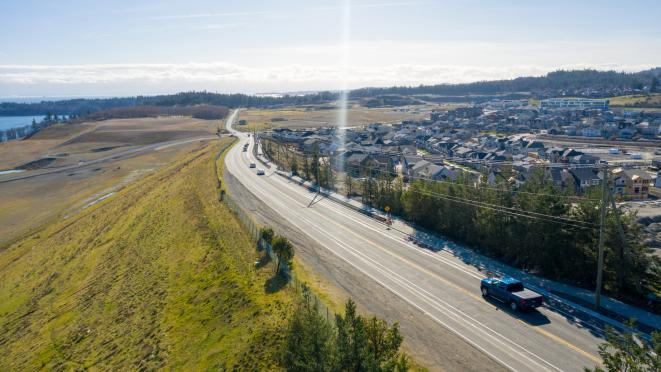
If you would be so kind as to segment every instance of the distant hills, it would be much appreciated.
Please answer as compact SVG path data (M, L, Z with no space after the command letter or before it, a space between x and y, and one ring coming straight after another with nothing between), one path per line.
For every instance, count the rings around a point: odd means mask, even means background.
M462 84L424 85L413 87L365 88L352 91L350 97L357 98L370 97L387 94L410 95L449 95L453 96L466 95L490 95L520 93L528 93L538 98L565 94L601 97L607 97L653 89L660 90L661 67L633 73L591 70L555 71L541 77L521 77L509 80L485 81Z
M313 104L331 101L335 99L336 95L332 93L318 93L313 95L273 97L257 96L242 94L222 94L206 92L183 92L170 95L144 96L110 98L76 99L53 101L45 101L34 103L24 103L8 102L0 103L0 116L20 116L53 114L80 117L88 116L96 112L124 107L139 106L162 106L167 107L204 105L230 107L263 107L281 104L288 105Z
M563 95L594 97L606 97L655 91L660 91L661 67L633 73L591 70L556 71L540 77L521 77L508 80L486 81L462 84L424 85L413 87L362 88L349 92L352 99L362 99L387 95L410 96L422 95L436 96L438 101L443 101L443 96L449 99L472 101L469 96L502 96L506 98L516 98L527 97L542 98ZM337 99L337 92L324 92L301 95L268 95L224 94L206 92L184 92L168 95L110 98L76 99L27 103L6 102L0 104L0 116L43 115L48 113L60 115L87 116L95 112L123 107L138 106L183 106L206 105L231 107L264 107L326 103Z

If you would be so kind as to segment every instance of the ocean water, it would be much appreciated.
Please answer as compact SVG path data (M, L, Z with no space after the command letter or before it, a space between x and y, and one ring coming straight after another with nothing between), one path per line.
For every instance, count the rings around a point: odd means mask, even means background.
M39 123L45 116L0 116L0 130L6 130L6 129L22 127L33 124L32 123L33 118Z

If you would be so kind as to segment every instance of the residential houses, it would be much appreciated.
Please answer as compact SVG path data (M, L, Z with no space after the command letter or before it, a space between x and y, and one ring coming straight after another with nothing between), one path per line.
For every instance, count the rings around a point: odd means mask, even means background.
M553 184L565 188L571 188L580 193L601 184L603 177L599 170L600 165L608 161L604 156L622 156L619 150L605 153L585 152L571 147L551 146L538 133L543 130L549 133L580 135L588 137L604 136L625 139L652 138L661 124L661 114L643 113L623 114L595 108L555 110L551 108L541 109L519 103L465 108L431 113L429 120L407 121L394 125L373 124L357 129L347 129L342 136L346 140L342 143L336 129L301 130L275 129L268 134L274 139L302 152L309 153L317 150L321 156L332 156L334 171L344 170L353 177L365 177L366 168L374 178L389 173L402 175L406 179L425 178L439 180L454 180L469 173L478 179L480 174L488 174L486 181L492 183L499 177L501 164L509 166L508 179L514 186L522 186L536 169L547 169ZM622 168L614 178L614 192L629 199L647 199L652 183L650 175L643 171ZM545 164L565 165L545 168Z
M640 169L628 169L618 168L613 171L616 186L615 193L623 198L627 200L644 200L648 199L650 188L652 184L652 176L647 172Z

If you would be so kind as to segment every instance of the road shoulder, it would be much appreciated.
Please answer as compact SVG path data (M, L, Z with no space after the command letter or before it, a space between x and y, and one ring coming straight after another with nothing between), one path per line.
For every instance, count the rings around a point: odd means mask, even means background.
M270 208L262 203L227 171L224 172L225 185L232 196L261 224L272 226L277 232L286 236L295 244L296 250L297 262L306 272L306 276L314 278L314 285L324 290L334 308L347 297L351 296L358 304L360 309L368 313L376 314L390 322L398 321L405 339L404 348L416 361L432 370L503 371L503 367L447 329L425 316L418 310L414 308L340 259L311 239L304 233L291 225Z

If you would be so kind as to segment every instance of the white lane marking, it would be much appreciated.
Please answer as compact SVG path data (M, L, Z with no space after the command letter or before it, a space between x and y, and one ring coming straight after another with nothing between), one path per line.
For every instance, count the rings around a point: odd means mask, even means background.
M355 255L360 255L366 257L361 260L398 284L408 289L415 294L416 293L426 302L437 309L442 306L445 310L449 310L447 306L462 314L466 318L471 319L473 322L467 320L453 312L450 312L459 320L460 320L521 356L542 367L536 362L512 347L502 342L502 338L548 365L555 369L559 369L539 356L527 350L523 347L473 318L446 302L441 300L435 300L436 297L420 287L414 284L400 275L393 272L381 264L341 242L324 231L320 229L313 223L303 216L298 217L307 222L313 228L347 250L353 251ZM500 337L500 339L494 338L495 336L484 330L479 328L476 323ZM281 194L295 203L300 203L288 195ZM260 189L261 193L266 194L260 186L253 185ZM279 201L274 201L279 204L284 208L288 208ZM372 261L372 265L365 261L366 259ZM323 218L317 211L313 212ZM404 283L397 283L397 278L401 281ZM353 233L352 234L360 238L360 236ZM335 223L334 221L329 220L330 222ZM301 228L295 222L294 224ZM342 258L349 262L346 258ZM442 302L445 306L441 305Z
M447 262L451 258L440 257L429 252L421 251L420 248L413 245L409 245L401 242L391 236L387 236L391 239L418 252L434 258L434 259L447 264L467 274L477 278L481 278L475 273L468 271L452 262ZM342 207L334 205L331 209L348 218L376 232L381 236L385 235L383 232L355 219L345 213L339 212L338 208ZM298 197L303 196L297 191L301 189L295 185L292 185L290 181L286 183L284 179L279 181L289 192L294 194ZM330 201L326 202L323 203L329 208ZM368 218L361 215L357 215L362 218L366 219ZM294 200L294 199L287 195L288 199ZM252 142L249 144L255 146ZM584 324L589 326L591 324ZM559 308L558 311L562 311ZM340 226L346 228L348 227Z
M477 279L482 279L487 277L479 273L473 272L461 266L457 263L450 261L452 259L428 252L412 243L405 243L384 232L380 229L369 225L355 218L356 216L373 223L373 221L367 217L357 213L353 213L334 202L329 200L322 200L320 203L339 214L354 221L375 232L394 241L400 245L413 250L421 254L425 255L465 273ZM545 303L543 306L563 314L584 326L596 331L603 333L604 329L587 321L573 315L558 307ZM291 190L298 187L297 185L283 180L280 182ZM556 314L554 317L559 320L563 321L567 320ZM447 252L444 248L442 251Z
M451 259L429 252L411 243L405 243L395 238L379 229L369 225L351 216L350 211L345 209L347 213L340 212L341 205L340 207L336 202L323 200L320 203L342 215L367 228L379 233L384 237L387 237L404 247L411 248L421 254L426 255L440 262L444 263L473 277L480 280L486 277L486 276L479 273L470 271L466 268L460 267L460 264L450 261ZM560 308L547 303L543 306L563 314L578 322L583 326L587 327L599 332L603 332L604 329L587 321L577 317ZM352 215L361 217L371 222L368 217L355 213ZM558 315L554 316L560 320L566 320L566 319ZM290 185L290 183L285 182L286 185ZM447 252L444 248L442 251Z
M352 252L368 265L375 269L383 275L404 288L415 294L437 310L445 310L447 314L453 315L456 320L462 321L484 335L490 338L495 342L506 347L518 355L541 367L544 367L524 354L526 353L555 369L560 370L552 364L496 331L447 302L440 299L438 297L382 264L378 261L355 249L346 243L342 243L339 239L321 229L316 228L320 233L325 235L339 245ZM503 341L504 339L513 345L523 350L523 353ZM350 234L360 238L360 236L348 230ZM331 220L330 220L331 223L342 226ZM479 328L478 325L483 327L484 329Z
M363 221L374 223L369 217L357 213L353 213L332 201L321 200L320 202L328 208L345 217L348 218L377 233L381 236L386 237L407 248L412 249L416 252L430 257L439 262L444 263L477 279L483 279L485 276L479 273L471 271L457 263L451 261L451 258L442 257L442 256L428 252L412 243L405 243L399 240L377 228L369 225ZM558 307L545 302L544 307L554 310L578 322L583 326L602 333L604 329L600 327L573 315ZM297 194L301 187L281 179L277 182L291 191ZM557 314L554 314L552 310L549 314L558 320L563 321L568 320ZM253 137L247 139L251 148L255 145ZM358 220L356 217L364 219L362 221ZM444 248L441 252L448 252Z
M516 371L516 369L499 358L492 353L469 338L465 336L461 332L437 317L425 310L414 301L394 290L377 278L345 257L341 256L336 250L328 249L334 254L351 265L360 272L369 277L383 287L394 293L411 305L419 310L424 314L427 315L440 324L444 326L452 332L456 334L467 342L483 352L507 368ZM284 218L302 231L305 231L305 228L285 215ZM326 244L315 237L310 235L310 238L318 242L321 246L326 247ZM318 229L311 222L304 218L300 217L299 218L309 224L315 229ZM262 194L265 192L260 189L258 193ZM282 204L277 201L273 201L277 204ZM264 200L263 197L259 199Z

